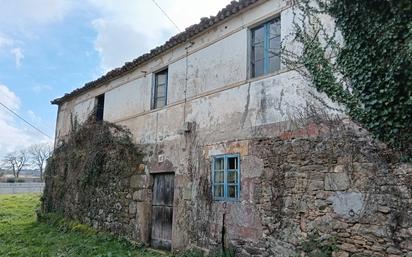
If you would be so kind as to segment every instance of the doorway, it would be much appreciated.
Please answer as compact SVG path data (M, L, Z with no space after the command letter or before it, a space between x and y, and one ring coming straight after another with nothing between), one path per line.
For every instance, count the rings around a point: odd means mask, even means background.
M164 173L162 174L155 174L154 177L153 195L152 206L152 220L151 243L152 247L167 250L171 250L172 242L172 231L173 211L174 189L174 173Z

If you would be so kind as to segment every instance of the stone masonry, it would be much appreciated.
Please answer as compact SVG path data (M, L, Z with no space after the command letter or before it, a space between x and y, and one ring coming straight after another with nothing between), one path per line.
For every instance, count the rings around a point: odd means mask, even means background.
M313 234L318 234L323 241L333 240L338 248L332 255L341 257L352 256L412 256L412 165L398 162L398 156L375 142L364 132L355 127L344 126L328 130L316 130L308 126L305 134L301 130L284 132L275 137L239 140L210 145L195 144L194 148L188 149L189 157L180 161L188 163L185 173L176 174L174 199L173 240L180 240L185 247L174 247L174 251L195 247L203 250L207 253L216 248L234 248L237 256L294 256L302 251L301 245ZM122 174L101 173L94 187L86 191L82 190L74 172L66 171L62 166L54 176L49 176L45 193L45 206L54 206L53 210L60 210L67 217L75 218L100 230L105 230L149 245L151 226L151 205L153 181L150 170L157 165L156 170L169 170L178 165L166 159L161 165L152 160L157 151L155 146L142 146L145 150L145 164L137 164L134 169ZM239 201L214 201L211 196L211 156L217 151L228 153L239 153L241 157L241 195ZM59 191L57 186L63 179L65 184L64 192ZM62 194L62 198L47 197ZM60 203L55 199L63 199Z

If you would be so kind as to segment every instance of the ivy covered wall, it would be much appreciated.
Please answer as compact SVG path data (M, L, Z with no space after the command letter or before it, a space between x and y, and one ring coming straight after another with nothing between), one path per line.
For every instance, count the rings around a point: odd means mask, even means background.
M403 159L411 161L412 155L412 2L408 0L371 0L367 1L347 0L333 0L329 1L319 0L302 0L297 2L297 8L303 15L299 22L295 21L296 35L296 40L303 44L303 50L299 58L294 58L292 63L300 65L305 68L314 85L319 91L324 92L333 100L343 105L347 114L354 120L360 123L379 139L400 150ZM333 17L336 23L336 28L342 35L344 43L340 44L336 38L336 31L329 36L318 17L325 14ZM301 20L305 21L303 26Z

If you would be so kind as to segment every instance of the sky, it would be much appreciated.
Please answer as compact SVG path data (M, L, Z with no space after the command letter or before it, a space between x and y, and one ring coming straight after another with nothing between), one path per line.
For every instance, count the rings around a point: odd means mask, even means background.
M57 108L49 102L99 77L114 68L119 67L125 62L130 61L156 47L178 32L174 25L170 22L152 0L0 0L0 102L37 127L51 137L44 136L13 115L0 104L0 159L7 153L20 150L34 144L53 141ZM229 4L230 0L155 0L167 13L181 30L200 21L201 17L215 15L220 9Z

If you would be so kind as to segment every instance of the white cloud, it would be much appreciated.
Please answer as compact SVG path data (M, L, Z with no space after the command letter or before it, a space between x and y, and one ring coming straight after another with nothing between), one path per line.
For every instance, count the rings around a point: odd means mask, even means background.
M14 1L4 0L0 0L0 56L5 55L10 55L14 57L16 67L19 68L24 57L22 45L23 47L28 40L38 37L37 29L42 29L46 25L61 20L71 11L82 3L69 0L20 0Z
M99 17L93 21L93 25L97 32L97 38L95 42L95 48L99 52L101 59L101 68L105 71L123 65L125 61L130 61L153 48L164 43L169 37L177 33L175 27L165 16L151 0L142 1L128 0L88 0L89 6L88 8L96 11ZM210 0L206 1L180 0L157 0L157 2L177 24L182 31L186 27L198 22L202 16L207 16L214 15L223 7L231 1L229 0Z
M35 25L43 25L57 20L61 20L67 13L75 7L75 2L68 0L20 0L16 1L0 0L0 22L2 27L9 26L18 27L19 29L24 30Z
M151 0L88 0L84 1L60 0L22 0L16 1L0 0L0 32L7 33L11 35L20 34L19 38L24 37L36 37L35 29L51 23L63 20L68 14L84 12L96 17L91 23L97 33L95 44L95 49L100 55L100 65L103 72L123 65L126 61L130 61L162 43L177 32L174 26ZM213 15L231 1L229 0L157 0L157 2L177 24L181 29L198 22L201 17ZM12 51L17 66L19 66L23 57L22 47L9 37L0 35L0 52L2 47L7 46L8 52Z
M0 34L0 51L3 48L11 46L14 44L14 40L5 35Z
M32 144L36 143L45 142L49 142L49 139L39 134L31 128L22 123L10 112L2 106L0 106L0 160L6 153L25 148ZM0 84L0 102L2 103L15 112L19 112L21 102L14 92L10 90L7 86ZM29 112L30 119L35 122L39 121L37 116L33 111L31 116Z
M21 65L21 61L22 61L24 57L23 50L20 48L13 48L11 51L11 52L14 56L15 60L15 64L18 69Z

